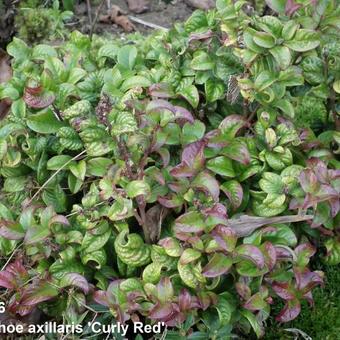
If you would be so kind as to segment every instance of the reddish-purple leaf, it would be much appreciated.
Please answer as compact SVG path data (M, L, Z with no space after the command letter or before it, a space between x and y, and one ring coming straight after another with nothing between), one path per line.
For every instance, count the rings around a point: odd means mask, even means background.
M158 83L150 86L148 90L150 96L161 98L170 98L174 96L174 93L172 89L168 83Z
M25 90L23 97L24 102L30 107L32 108L39 109L45 108L52 104L53 103L55 99L55 95L52 93L43 93L38 95L34 95Z
M299 314L301 310L301 306L299 300L295 299L293 300L289 300L276 318L277 321L282 322L288 322L296 318Z
M73 286L79 288L86 294L89 292L89 285L85 277L77 273L75 273L69 272L71 273L67 273L61 278L60 282L60 286L63 287Z
M182 198L175 194L171 194L171 195L164 197L158 197L158 202L163 206L170 209L172 208L176 208L182 206L183 202L183 198Z
M197 173L203 166L205 161L204 152L205 145L205 141L201 140L190 144L185 147L182 153L181 159L181 163L175 167L170 171L170 174L175 177L181 178L182 177L191 177Z
M178 121L180 125L184 125L186 123L184 122L194 123L194 118L190 112L186 109L182 107L178 106L175 106L175 117Z
M212 29L211 31L210 29L204 32L196 33L191 33L189 37L188 41L189 45L192 41L202 40L205 40L212 37L213 35Z
M251 296L251 291L249 287L249 286L244 283L241 282L237 282L235 285L237 292L243 300L248 300Z
M47 301L57 296L59 292L58 293L58 289L53 286L48 282L40 282L38 286L32 286L26 289L21 300L21 304L24 306L31 306L36 305L44 301Z
M223 226L224 225L219 225L214 228L214 229L211 233L211 234L220 247L224 250L228 252L232 252L235 248L237 242L237 238L236 234L231 228Z
M236 139L231 142L225 147L221 150L221 154L241 163L247 166L250 162L250 154L247 145L243 141Z
M151 309L149 313L149 317L152 319L165 321L170 318L174 311L173 308L172 304L170 302L168 303L162 304L158 303Z
M13 289L16 287L17 283L15 278L13 274L5 270L0 272L0 286L9 289Z
M219 196L220 192L219 185L218 181L209 173L205 171L206 172L200 172L195 178L191 185L193 187L191 188L196 188L211 196L216 203L219 199Z
M315 254L316 250L314 246L309 243L305 243L297 246L294 250L297 257L296 264L301 267L305 267L309 262L310 258Z
M288 283L284 282L275 282L272 284L272 288L276 294L280 297L285 300L291 300L295 299L295 291L290 287Z
M285 7L285 14L288 16L290 16L294 14L302 5L295 2L293 1L295 0L287 0Z
M264 299L261 293L256 293L247 300L243 306L245 308L251 311L256 311L264 309L267 305L267 303Z
M228 116L220 123L219 128L225 138L230 139L234 138L240 129L246 125L247 123L246 119L243 116L235 114L231 114L233 115Z
M265 260L263 255L260 249L257 247L253 245L249 244L242 244L235 249L237 255L246 259L250 260L260 269L264 268L265 264Z
M231 257L229 257L221 253L215 253L210 260L207 265L203 268L202 272L205 277L214 278L226 273L231 267L233 263Z
M322 285L323 281L324 273L320 271L315 271L311 272L308 268L300 268L294 267L294 271L296 282L297 289L305 294L316 286L318 285Z
M10 240L20 240L24 238L25 234L25 232L21 226L21 225L15 222L10 221L0 220L0 236Z
M54 224L57 223L58 223L62 224L66 226L70 226L70 224L68 220L65 216L61 215L56 215L52 217L49 222L49 227Z
M272 270L276 264L277 258L276 250L272 243L271 243L267 241L261 245L261 250L263 254L265 259L265 263L269 270Z
M176 111L174 106L172 104L165 100L161 99L154 99L156 100L152 100L147 106L146 111L148 113L154 112L158 112L163 110L167 110L175 114Z
M313 171L310 169L306 169L300 173L299 180L300 183L303 190L307 193L315 193L319 188L319 183L317 178Z
M109 307L106 291L99 290L94 292L93 297L94 301L99 304L104 306Z
M192 302L192 298L188 290L183 288L184 289L181 289L178 299L178 303L180 311L185 311L190 310Z
M202 214L196 211L191 211L189 212L184 214L177 218L175 222L175 231L178 232L183 232L187 233L192 232L200 232L204 230L205 226L205 225Z

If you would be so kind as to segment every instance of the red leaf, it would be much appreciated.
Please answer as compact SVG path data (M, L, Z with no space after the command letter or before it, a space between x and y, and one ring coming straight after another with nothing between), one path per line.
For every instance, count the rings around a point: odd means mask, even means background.
M280 297L285 300L291 300L295 299L295 293L289 285L288 283L279 282L275 282L272 284L272 288L276 294Z
M287 302L285 306L276 318L277 321L282 322L288 322L296 318L299 314L301 310L301 306L299 300L295 299Z
M52 104L53 103L55 99L55 95L52 93L46 93L39 95L34 95L26 91L26 88L23 97L23 99L28 106L32 108L40 109L45 108Z

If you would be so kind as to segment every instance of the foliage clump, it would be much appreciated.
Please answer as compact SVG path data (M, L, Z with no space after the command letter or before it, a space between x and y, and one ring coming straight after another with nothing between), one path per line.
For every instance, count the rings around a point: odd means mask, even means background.
M336 1L282 6L281 2L267 1L273 15L259 16L248 3L219 0L215 11L196 11L184 25L178 24L168 32L160 31L145 39L133 36L127 41L110 41L96 37L92 40L74 31L67 42L57 48L42 44L30 48L16 37L6 50L13 58L13 78L0 88L1 97L13 100L10 114L1 123L0 133L1 189L0 222L0 251L4 257L16 252L12 262L0 275L0 285L8 289L9 311L14 315L25 316L38 305L46 314L69 323L93 319L93 311L105 311L102 321L132 322L140 319L148 323L161 321L172 328L168 333L180 338L231 338L235 333L254 333L261 338L273 303L278 298L284 302L283 308L276 316L281 323L298 317L303 302L313 303L312 290L323 283L323 271L309 269L309 261L319 250L327 263L340 264L339 219L339 132L335 130L339 120L336 103L339 96L339 72L333 65L338 57L324 52L329 43L340 44L336 37L338 8ZM322 106L322 120L331 130L321 132L300 125L296 116L312 94ZM323 75L315 80L319 66L321 60ZM318 122L321 113L316 109L315 114Z
M72 12L66 11L62 12L59 8L59 1L55 0L52 7L47 7L38 0L22 1L17 9L17 13L15 17L15 26L18 33L18 37L31 44L36 44L45 41L49 41L59 39L63 39L67 32L64 27L64 21L72 16Z

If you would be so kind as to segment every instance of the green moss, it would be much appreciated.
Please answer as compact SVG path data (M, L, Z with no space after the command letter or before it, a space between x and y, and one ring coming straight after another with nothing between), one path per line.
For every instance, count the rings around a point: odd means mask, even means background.
M336 340L340 338L340 271L338 266L328 266L317 264L316 268L325 271L325 287L316 288L313 292L315 306L311 308L307 303L303 304L301 313L298 318L289 323L283 325L276 322L272 316L271 319L266 330L265 340L279 340L294 339L294 334L286 331L283 329L290 328L295 328L300 330L307 334L312 338L316 340ZM276 305L273 315L277 314L279 310L283 305Z
M327 122L327 110L322 100L318 98L312 97L308 95L305 95L300 102L296 109L295 118L295 122L298 127L305 128L309 127L316 132L322 130Z

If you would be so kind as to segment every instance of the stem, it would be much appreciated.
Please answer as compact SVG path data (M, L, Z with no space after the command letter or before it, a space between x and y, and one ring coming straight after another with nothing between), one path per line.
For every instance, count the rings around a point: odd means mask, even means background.
M106 0L102 0L100 4L97 9L95 17L91 25L91 28L89 36L91 41L92 41L92 39L95 27L99 17L99 14Z
M76 160L82 155L87 152L84 149L83 151L65 163L45 182L33 196L29 201L27 205L30 205L32 202L47 185L47 184L51 182L54 177L61 171L70 163L75 160Z

